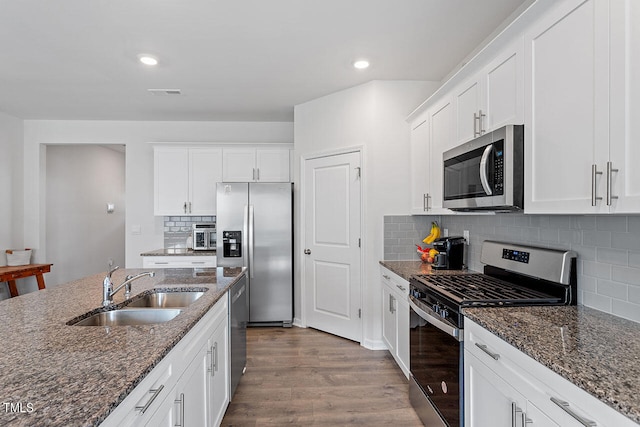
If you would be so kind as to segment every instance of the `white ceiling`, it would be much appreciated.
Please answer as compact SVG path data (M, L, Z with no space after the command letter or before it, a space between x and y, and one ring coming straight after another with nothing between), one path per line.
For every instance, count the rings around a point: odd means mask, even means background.
M225 120L292 121L294 105L375 79L440 81L502 22L527 0L55 0L0 0L0 111L23 119L170 120ZM136 56L141 53L151 53L159 58L159 66L150 68L139 63ZM153 88L181 89L182 95L153 96L146 91ZM361 57L368 58L372 65L365 71L354 70L351 63Z

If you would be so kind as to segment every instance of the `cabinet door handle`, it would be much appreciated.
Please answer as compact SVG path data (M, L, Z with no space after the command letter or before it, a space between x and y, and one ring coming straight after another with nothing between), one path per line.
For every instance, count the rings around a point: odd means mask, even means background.
M215 372L217 372L218 368L218 355L217 342L215 342L211 349L208 353L211 357L210 368L209 366L208 372L210 372L212 377L215 376Z
M192 213L192 203L190 202L188 202L189 213Z
M429 193L425 193L427 194L423 194L423 209L424 211L428 211L430 210L429 203L430 196Z
M395 314L394 303L394 299L395 299L390 293L389 298L389 312L393 314L394 312Z
M253 168L252 171L252 180L255 181L256 179L256 168Z
M579 415L572 410L569 403L560 399L554 397L550 397L550 400L575 419L584 426L588 427L592 427L597 426L597 423L591 420L585 418Z
M489 350L488 351L487 345L483 344L475 343L476 346L495 360L498 360L500 356L500 355Z
M524 415L523 410L518 407L516 402L512 402L511 404L512 422L512 427L518 427L516 426L518 415L519 414L520 414Z
M185 201L183 206L183 210L186 215L187 212L187 202Z
M601 175L603 173L598 171L597 170L597 165L592 163L591 189L591 204L592 206L596 206L598 200L602 200L602 197L597 197L596 190L597 180L596 182L597 175Z
M612 193L612 173L615 172L619 172L619 169L614 169L612 166L612 162L608 160L607 165L607 186L606 197L607 205L610 206L612 205L612 199L618 199L618 196L613 196Z
M184 405L185 401L184 397L184 393L180 393L180 399L176 399L174 402L180 406L180 424L176 423L175 426L178 427L184 427Z
M405 291L406 289L406 287L399 285L396 284L396 287L400 289L401 291Z
M160 385L158 388L154 389L150 389L149 392L153 394L152 395L145 405L141 406L137 406L136 405L135 410L139 411L143 414L144 414L163 389L165 385Z
M256 180L259 181L260 179L260 169L258 168L256 168Z

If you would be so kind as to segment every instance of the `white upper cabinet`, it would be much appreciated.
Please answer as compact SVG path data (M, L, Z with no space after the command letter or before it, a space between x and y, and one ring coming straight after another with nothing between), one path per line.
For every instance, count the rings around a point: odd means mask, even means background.
M273 148L236 147L223 149L223 182L290 182L290 152L289 148Z
M507 124L522 124L524 120L524 61L523 54L524 50L522 37L518 37L515 41L502 50L488 65L470 79L457 87L453 92L455 108L456 132L455 136L457 144L461 144Z
M442 213L452 213L447 209L443 209L443 179L444 175L443 166L443 152L458 145L453 138L454 128L454 116L453 105L451 97L445 97L440 103L436 104L428 111L430 126L430 161L429 174L430 192L427 197L429 205L428 206L429 213L437 214Z
M154 215L215 215L216 211L215 189L216 183L222 180L222 148L201 148L161 147L154 147Z
M430 168L429 149L429 126L427 114L423 114L411 123L410 148L411 172L411 214L427 214L427 197L429 193L429 172Z
M640 5L634 0L566 0L555 4L525 34L526 54L526 94L527 100L525 146L525 212L533 213L640 213L640 171L633 166L640 161L640 146L637 142L640 135L640 86L635 78L640 71L640 32L631 25L640 19Z
M483 119L486 115L486 108L483 112L482 99L482 76L478 75L458 87L454 92L456 127L455 141L459 144L466 142L484 133L482 129Z
M606 212L609 208L602 200L605 188L605 175L602 168L606 165L608 150L609 109L608 96L608 6L605 0L572 0L559 2L531 27L525 37L527 63L526 67L525 158L525 212L530 213L593 213Z
M482 133L496 129L509 124L524 124L524 37L519 36L487 65L483 74L484 79L483 112L484 116L481 123L480 129Z
M610 28L612 40L611 47L611 69L610 88L611 92L610 111L610 124L609 169L617 169L617 172L611 171L610 188L611 206L610 211L618 213L640 213L640 168L637 164L640 160L640 78L640 25L640 3L636 0L616 0L611 2L611 23ZM607 174L607 166L602 168ZM605 189L605 199L607 194Z

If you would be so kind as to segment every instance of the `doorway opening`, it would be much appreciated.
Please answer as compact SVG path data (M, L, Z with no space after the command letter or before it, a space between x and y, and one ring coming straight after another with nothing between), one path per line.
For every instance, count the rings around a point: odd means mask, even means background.
M47 145L46 152L46 245L47 262L53 263L54 267L47 276L47 285L57 285L105 271L111 258L115 265L125 266L125 145L83 145Z

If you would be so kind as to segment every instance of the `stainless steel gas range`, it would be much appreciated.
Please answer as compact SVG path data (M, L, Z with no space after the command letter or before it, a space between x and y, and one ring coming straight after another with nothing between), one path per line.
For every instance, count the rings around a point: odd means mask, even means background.
M410 372L410 400L423 423L428 426L458 427L464 425L463 345L464 329L463 307L525 306L530 305L575 305L577 288L576 257L575 252L492 241L484 241L480 261L485 264L484 273L415 275L410 278Z

